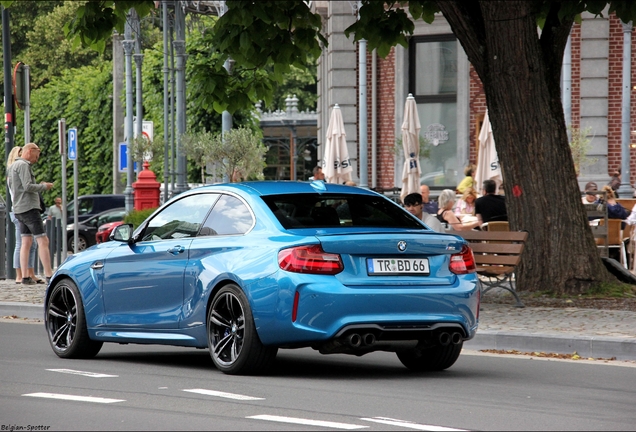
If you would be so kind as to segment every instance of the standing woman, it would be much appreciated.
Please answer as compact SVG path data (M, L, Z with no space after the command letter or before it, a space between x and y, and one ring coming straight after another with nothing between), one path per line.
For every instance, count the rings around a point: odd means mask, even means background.
M44 284L43 280L36 277L34 270L37 243L33 243L29 252L28 268L25 275L22 274L20 263L21 234L20 232L19 223L13 211L10 212L10 217L15 227L15 247L13 257L13 266L16 271L16 284L21 284L22 282L23 276L27 277L39 284ZM19 146L15 146L9 154L7 161L7 169L12 165L16 158L20 156L22 148ZM11 187L8 188L11 194ZM9 181L7 177L7 185Z
M437 215L439 221L447 224L455 230L471 230L479 225L478 221L471 222L464 224L458 219L453 210L453 207L456 200L456 195L454 191L449 189L445 189L441 193L438 199L439 209Z
M464 170L464 174L465 176L463 180L459 184L456 189L457 193L462 194L469 188L475 188L474 174L475 176L476 167L472 164L467 166Z

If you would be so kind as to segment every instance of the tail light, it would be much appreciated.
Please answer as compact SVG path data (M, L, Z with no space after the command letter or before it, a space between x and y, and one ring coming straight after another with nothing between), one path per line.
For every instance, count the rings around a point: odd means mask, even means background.
M466 274L475 272L476 270L475 260L471 249L466 245L464 245L459 253L451 255L449 268L452 273L459 274Z
M286 271L301 273L334 275L340 273L344 268L340 255L324 252L320 245L316 245L302 246L281 250L278 255L279 267Z

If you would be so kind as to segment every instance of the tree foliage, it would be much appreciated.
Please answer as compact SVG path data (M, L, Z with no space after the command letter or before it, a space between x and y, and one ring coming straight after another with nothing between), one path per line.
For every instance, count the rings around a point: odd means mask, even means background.
M191 101L206 110L214 109L218 114L226 110L233 114L241 110L249 109L262 99L267 107L271 106L276 90L285 80L285 75L295 68L304 69L311 66L321 52L321 43L326 45L326 41L320 33L321 19L318 14L313 14L306 3L292 0L279 1L227 1L228 11L201 36L204 43L196 50L189 51L188 63L194 64L189 86L193 87L196 99ZM132 6L142 18L154 10L155 4L152 0L129 1L81 1L74 19L64 26L65 34L76 43L102 51L114 28L122 33L127 12ZM230 75L222 65L230 56L236 64ZM5 1L0 3L9 4L13 2Z
M589 137L592 131L591 127L581 129L570 125L568 128L568 134L570 137L569 143L575 168L576 175L580 175L580 169L585 166L595 162L597 159L588 157L587 155L591 148L591 140Z
M215 163L220 165L223 175L232 181L255 179L262 179L265 166L264 156L267 151L259 136L245 126L222 133L213 134L206 131L189 133L183 136L182 141L183 149L190 158L195 161L201 170L202 182L204 182L204 172L206 164Z
M50 81L54 77L61 75L63 71L88 65L96 65L112 58L112 49L106 51L103 55L89 48L79 46L75 47L66 37L63 31L63 26L75 16L79 5L75 2L65 2L46 14L38 15L31 23L31 28L26 32L27 44L19 57L12 56L31 67L31 88L35 89Z
M112 101L109 97L112 92L112 63L106 62L99 66L88 66L75 70L67 71L52 82L32 93L31 106L31 141L37 143L42 150L39 162L33 167L37 181L50 181L55 183L53 189L45 193L45 200L50 203L55 196L61 196L62 187L61 166L61 157L59 153L58 120L65 117L67 128L74 127L78 128L78 161L79 169L78 182L80 194L110 193L112 189ZM22 118L18 115L15 141L17 145L24 145L24 126ZM73 187L73 163L67 163L67 193L72 197Z

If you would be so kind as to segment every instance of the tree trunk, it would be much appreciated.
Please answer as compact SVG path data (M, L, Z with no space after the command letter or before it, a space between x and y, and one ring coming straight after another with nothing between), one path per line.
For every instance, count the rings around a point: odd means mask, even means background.
M520 290L548 290L559 293L581 293L600 282L614 280L602 263L582 204L573 161L569 147L560 93L560 71L563 53L573 17L566 17L559 21L555 10L550 12L542 31L538 31L533 1L494 1L460 2L438 1L439 6L484 84L489 113L504 180L504 188L511 229L529 231L529 236L517 274L517 285Z

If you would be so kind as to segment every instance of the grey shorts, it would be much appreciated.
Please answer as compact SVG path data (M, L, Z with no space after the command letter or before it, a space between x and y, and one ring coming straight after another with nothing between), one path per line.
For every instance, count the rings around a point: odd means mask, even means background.
M26 212L15 215L20 224L20 228L21 236L32 236L36 238L43 236L46 236L42 219L39 209L33 209Z

